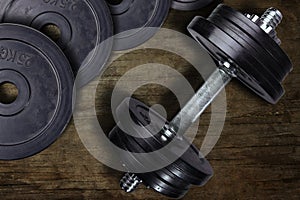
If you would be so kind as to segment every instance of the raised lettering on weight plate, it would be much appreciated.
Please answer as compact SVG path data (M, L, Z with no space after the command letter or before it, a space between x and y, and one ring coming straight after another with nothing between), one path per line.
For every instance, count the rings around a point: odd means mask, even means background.
M21 66L30 67L30 66L32 62L33 56L26 53L9 48L2 46L0 46L0 60L3 60L9 62L14 63Z
M75 9L77 5L77 0L43 0L44 3L58 7L62 9L75 10Z

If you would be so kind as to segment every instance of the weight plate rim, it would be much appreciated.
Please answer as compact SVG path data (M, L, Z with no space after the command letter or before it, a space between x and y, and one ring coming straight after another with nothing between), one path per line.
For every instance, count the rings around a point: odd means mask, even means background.
M141 173L135 174L140 178L141 178L146 185L150 187L154 190L160 193L162 193L168 196L176 198L181 196L185 194L188 191L189 187L184 189L175 187L171 185L166 181L161 180L158 176L158 175L155 170L154 172L150 172L141 174ZM131 140L124 135L123 134L117 135L115 131L110 134L110 138L111 140L113 136L116 142L117 139L119 144L126 150L131 152L132 151L136 152L139 151L137 148L131 148L133 147L133 143L136 143L137 146L139 146L135 141ZM140 165L144 165L141 163L133 157L132 153L130 157L133 159L129 159L129 163L130 162L135 159ZM158 186L162 189L164 189L161 191L157 190L156 186ZM161 172L170 177L170 176L165 173L165 172L161 171ZM176 191L181 190L181 193ZM186 183L186 185L191 185L188 183ZM142 151L142 147L137 147L140 148ZM149 177L152 177L150 181ZM126 137L128 140L125 141ZM166 169L161 169L164 170L168 170ZM117 128L117 127L118 126L114 127ZM180 179L179 176L178 179Z
M167 173L173 174L171 175L176 176L177 179L182 182L182 185L186 185L186 188L183 189L188 189L188 186L191 184L183 180L175 174L170 171L165 167L165 168L160 169L152 172L146 173L145 174L146 177L146 174L150 174L150 173L154 175L159 179L166 184L170 185L170 186L179 190L182 190L182 187L175 186L171 183L166 180L161 180L163 178L157 177L158 175L157 173L158 171L164 174L164 176L168 176L171 180L173 178ZM140 144L132 137L124 134L125 135L120 136L120 138L123 137L123 140L126 136L127 140L124 144L129 151L137 152L141 153L145 153L145 151L142 145Z
M168 181L164 180L162 180L161 176L160 178L156 171L152 171L154 172L150 172L141 174L137 174L143 181L145 184L149 186L156 191L157 191L171 197L177 198L184 195L188 190L190 188L184 188L186 189L179 188L172 185ZM127 150L137 152L144 153L142 147L131 137L126 135L121 134L119 138L123 138L123 142L125 147L126 145ZM164 168L159 170L157 170L169 177L171 177L169 175L164 172L164 170L169 170ZM162 189L164 190L156 190L156 186L158 186ZM186 185L191 185L188 183L186 183ZM128 140L124 142L124 139ZM178 176L177 179L181 179Z
M120 162L122 162L123 166L125 171L129 172L129 169L132 168L136 167L136 163L137 164L141 167L145 166L144 165L132 155L130 151L125 144L125 143L119 135L121 133L117 132L120 130L122 135L122 131L119 128L118 126L115 126L109 134L108 138L117 146L123 150L129 152L125 154L126 158L124 160L124 155L118 155L123 157L120 157Z
M221 13L225 13L228 14L236 19L235 23L240 26L244 26L243 25L248 27L247 32L248 30L247 34L251 36L251 33L258 34L262 37L264 38L261 39L259 41L257 37L253 38L258 44L265 48L274 59L275 60L280 63L282 62L286 63L283 65L287 68L286 69L285 73L288 74L293 69L292 64L290 59L288 56L278 44L266 33L258 26L243 14L226 5L222 4L217 7L218 12L222 15ZM242 24L238 23L239 21L244 24Z
M213 0L196 0L189 2L185 2L181 0L172 0L172 4L171 7L176 10L185 11L190 11L197 10L209 5L209 4L213 2Z
M148 186L149 186L154 190L169 197L175 198L177 199L182 197L187 193L189 189L183 190L181 190L181 192L172 186L169 185L163 181L155 174L147 174L149 175L143 174L139 174L138 176L142 178L144 183ZM164 190L160 190L155 187L157 186ZM145 177L146 176L148 177Z
M171 176L167 174L169 173L171 174L181 181L183 185L186 185L186 188L184 189L188 189L188 187L190 184L190 183L187 178L186 180L182 178L183 176L180 174L178 173L183 173L182 170L178 169L176 169L178 168L172 165L174 164L170 164L170 165L167 166L159 170L158 170L151 172L156 174L158 171L165 174L169 177ZM129 149L135 152L139 152L146 153L145 149L144 148L143 144L140 144L137 140L136 142L135 138L129 136L130 140L133 140L131 141L135 143L140 147L133 149ZM173 166L173 169L171 171L169 167L171 165ZM131 144L130 147L134 146L132 142ZM177 189L182 189L183 186L179 188ZM178 187L176 186L172 186L176 188ZM169 182L167 182L170 184L173 184ZM168 159L166 158L164 157L164 159ZM175 162L176 164L176 161ZM166 171L168 172L165 172Z
M237 40L243 40L243 43L247 45L250 48L245 48L254 58L263 65L266 70L273 76L279 81L277 82L281 82L286 75L280 68L281 68L281 66L278 62L274 60L270 54L264 49L266 48L261 47L248 35L242 30L235 30L241 28L239 27L238 27L225 17L222 20L222 16L218 14L215 14L214 17L217 20L213 21L212 22L210 17L209 21L213 23L221 29L221 25L225 26L224 29L226 29L226 33L231 37L238 42L240 42ZM267 58L271 61L269 62L265 62L264 59ZM243 37L247 37L246 41Z
M224 48L220 48L214 44L215 43L210 40L215 39L222 41L223 45L227 43L218 35L217 37L215 33L215 35L213 39L210 34L211 34L212 30L220 32L225 36L229 37L228 35L212 23L206 19L202 17L196 17L189 26L188 29L192 35L210 54L215 60L219 61L223 59L219 54L220 52L224 55L226 55L226 58L230 58L227 52L222 51ZM253 87L247 80L249 77L245 72L243 68L239 67L239 71L237 71L237 77L243 84L251 89L255 93L259 96L264 99L269 103L274 104L282 97L284 93L284 89L283 89L281 84L278 84L276 90L274 87L267 79L265 79L259 75L259 71L253 67L253 71L257 73L258 77L260 77L260 82L256 82L258 81L252 77L251 79L251 83L255 83L259 89ZM266 80L264 83L264 86L268 86L268 92L259 84L262 80ZM205 38L202 34L210 35L210 39ZM210 48L206 47L203 42L210 45ZM227 45L228 48L234 50L231 45ZM209 33L205 32L207 29L211 29ZM242 58L243 62L250 62ZM203 32L203 26L205 26L205 30ZM276 85L279 82L275 82ZM216 52L214 51L219 50Z
M192 166L183 158L186 154L186 151L182 156L178 158L175 162L165 167L166 168L173 174L184 181L194 185L202 185L206 184L203 181L203 176L206 176L208 180L213 175L213 171L211 166L208 161L204 158L205 162L205 165L209 167L211 169L210 173L207 171L204 172L201 168L201 172L193 166ZM136 141L136 143L140 144L141 148L146 152L145 147L142 145L149 145L151 149L151 151L149 150L150 152L156 149L155 145L151 144L148 141L148 137L146 141L141 140L143 139L137 140L137 138L131 138ZM192 143L189 148L190 149L197 149ZM160 145L156 147L162 148L165 145ZM178 164L179 162L184 163L183 166ZM194 171L196 173L190 173L190 171ZM201 178L198 178L200 173Z
M0 38L11 38L13 35L13 33L18 33L14 38L14 39L33 46L37 50L47 56L55 68L57 77L59 78L60 87L59 89L60 91L59 95L60 97L59 108L55 114L54 113L55 117L50 124L47 124L47 128L44 132L30 140L24 143L19 144L21 145L8 146L0 145L0 160L16 160L26 158L38 154L44 150L52 144L62 135L71 119L72 113L72 109L73 87L74 79L72 69L67 58L65 56L59 47L50 39L33 28L22 25L10 23L4 23L0 25L0 29L5 30L0 32ZM18 34L23 31L30 32L31 38L26 34ZM42 43L38 43L34 38L38 38L44 42ZM42 46L37 47L37 44L42 44ZM65 97L62 92L66 93ZM19 31L15 31L16 28Z
M107 64L112 52L113 46L113 33L114 35L113 21L111 16L110 11L106 3L107 2L96 0L83 0L89 2L93 8L95 13L97 13L97 17L99 21L103 22L99 24L105 23L106 25L104 27L100 27L100 33L98 28L98 34L101 38L100 39L95 45L94 49L90 50L92 51L96 49L100 48L100 52L96 52L94 55L94 59L92 60L88 66L96 66L94 69L94 67L90 67L80 66L77 76L76 81L76 87L80 88L86 85L94 79L100 74ZM97 58L100 54L102 57L103 53L105 55L105 59L103 60L102 65L99 69L99 67L96 67L99 66L96 56ZM101 33L105 30L105 34ZM97 62L95 63L92 62Z
M212 167L209 162L205 157L201 158L205 163L204 162L201 166L201 170L197 169L193 166L186 160L184 158L189 155L183 154L176 164L176 165L181 164L178 162L182 162L185 163L181 166L184 167L186 167L185 168L184 172L188 173L190 175L196 177L194 176L198 177L195 179L198 181L192 184L196 185L205 185L212 176L213 176L214 172ZM198 159L200 152L196 146L192 144L191 144L190 148L197 157ZM178 166L179 169L182 169L180 168L182 167ZM205 168L207 170L202 170ZM206 167L203 167L204 166ZM193 173L190 173L191 172Z
M171 6L171 0L156 0L156 4L160 4L156 7L161 7L161 9L160 10L156 10L153 16L152 15L152 20L143 25L143 27L138 27L134 28L134 30L138 30L137 32L133 33L128 36L120 38L117 37L121 35L124 33L131 30L124 31L119 33L116 33L115 31L114 42L112 49L114 51L122 51L132 49L141 45L149 40L155 35L158 30L159 32L159 28L162 27L168 16L169 11ZM112 19L113 23L115 23L114 18L113 16ZM155 21L156 18L160 20Z

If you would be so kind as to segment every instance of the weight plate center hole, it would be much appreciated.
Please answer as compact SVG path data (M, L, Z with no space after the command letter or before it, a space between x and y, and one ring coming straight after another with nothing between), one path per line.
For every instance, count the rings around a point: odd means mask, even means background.
M46 25L42 27L41 32L43 33L52 39L54 42L58 42L61 38L61 31L59 27L54 24L46 24Z
M3 82L5 83L0 83L0 103L5 104L10 104L14 102L17 99L18 95L19 92L17 86L10 82Z
M117 5L121 4L123 0L106 0L108 4L109 3L111 5Z

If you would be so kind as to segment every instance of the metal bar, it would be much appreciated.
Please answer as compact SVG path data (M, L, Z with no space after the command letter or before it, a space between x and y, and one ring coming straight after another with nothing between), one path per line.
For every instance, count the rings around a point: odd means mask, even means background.
M180 127L180 133L184 134L187 129L193 124L217 96L222 90L230 81L232 77L229 73L224 70L218 67L207 80L204 84L188 102L182 109L174 118L170 123L170 128L177 133Z

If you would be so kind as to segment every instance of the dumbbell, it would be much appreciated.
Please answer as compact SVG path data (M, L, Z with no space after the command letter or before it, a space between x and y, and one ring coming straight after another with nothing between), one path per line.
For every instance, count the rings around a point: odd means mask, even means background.
M116 127L110 132L109 137L112 142L120 147L132 153L132 155L119 155L124 167L128 171L120 181L121 188L127 192L132 192L142 182L147 186L167 196L174 198L180 198L187 192L191 184L198 185L203 185L209 180L213 173L211 166L194 145L190 144L182 135L198 118L225 86L229 83L232 78L236 78L267 102L274 104L283 96L284 90L281 83L292 69L291 61L280 47L280 41L277 37L275 29L280 23L283 17L279 10L270 7L261 17L248 14L244 15L225 5L220 4L207 19L200 17L195 17L189 25L188 30L198 43L205 48L216 62L218 66L204 84L173 119L171 122L165 122L160 115L142 103L132 98L124 101L116 111L121 115L127 108L133 121L142 128L130 130L141 137L144 133L153 134L145 139L126 134L121 128L126 122L119 121ZM190 145L187 151L175 162L159 170L145 173L130 173L130 169L152 165L145 159L142 164L135 156L134 152L151 152L164 147L175 140L178 146L186 144ZM146 126L150 123L158 124L165 123L159 132ZM168 159L165 155L161 155L164 159Z

